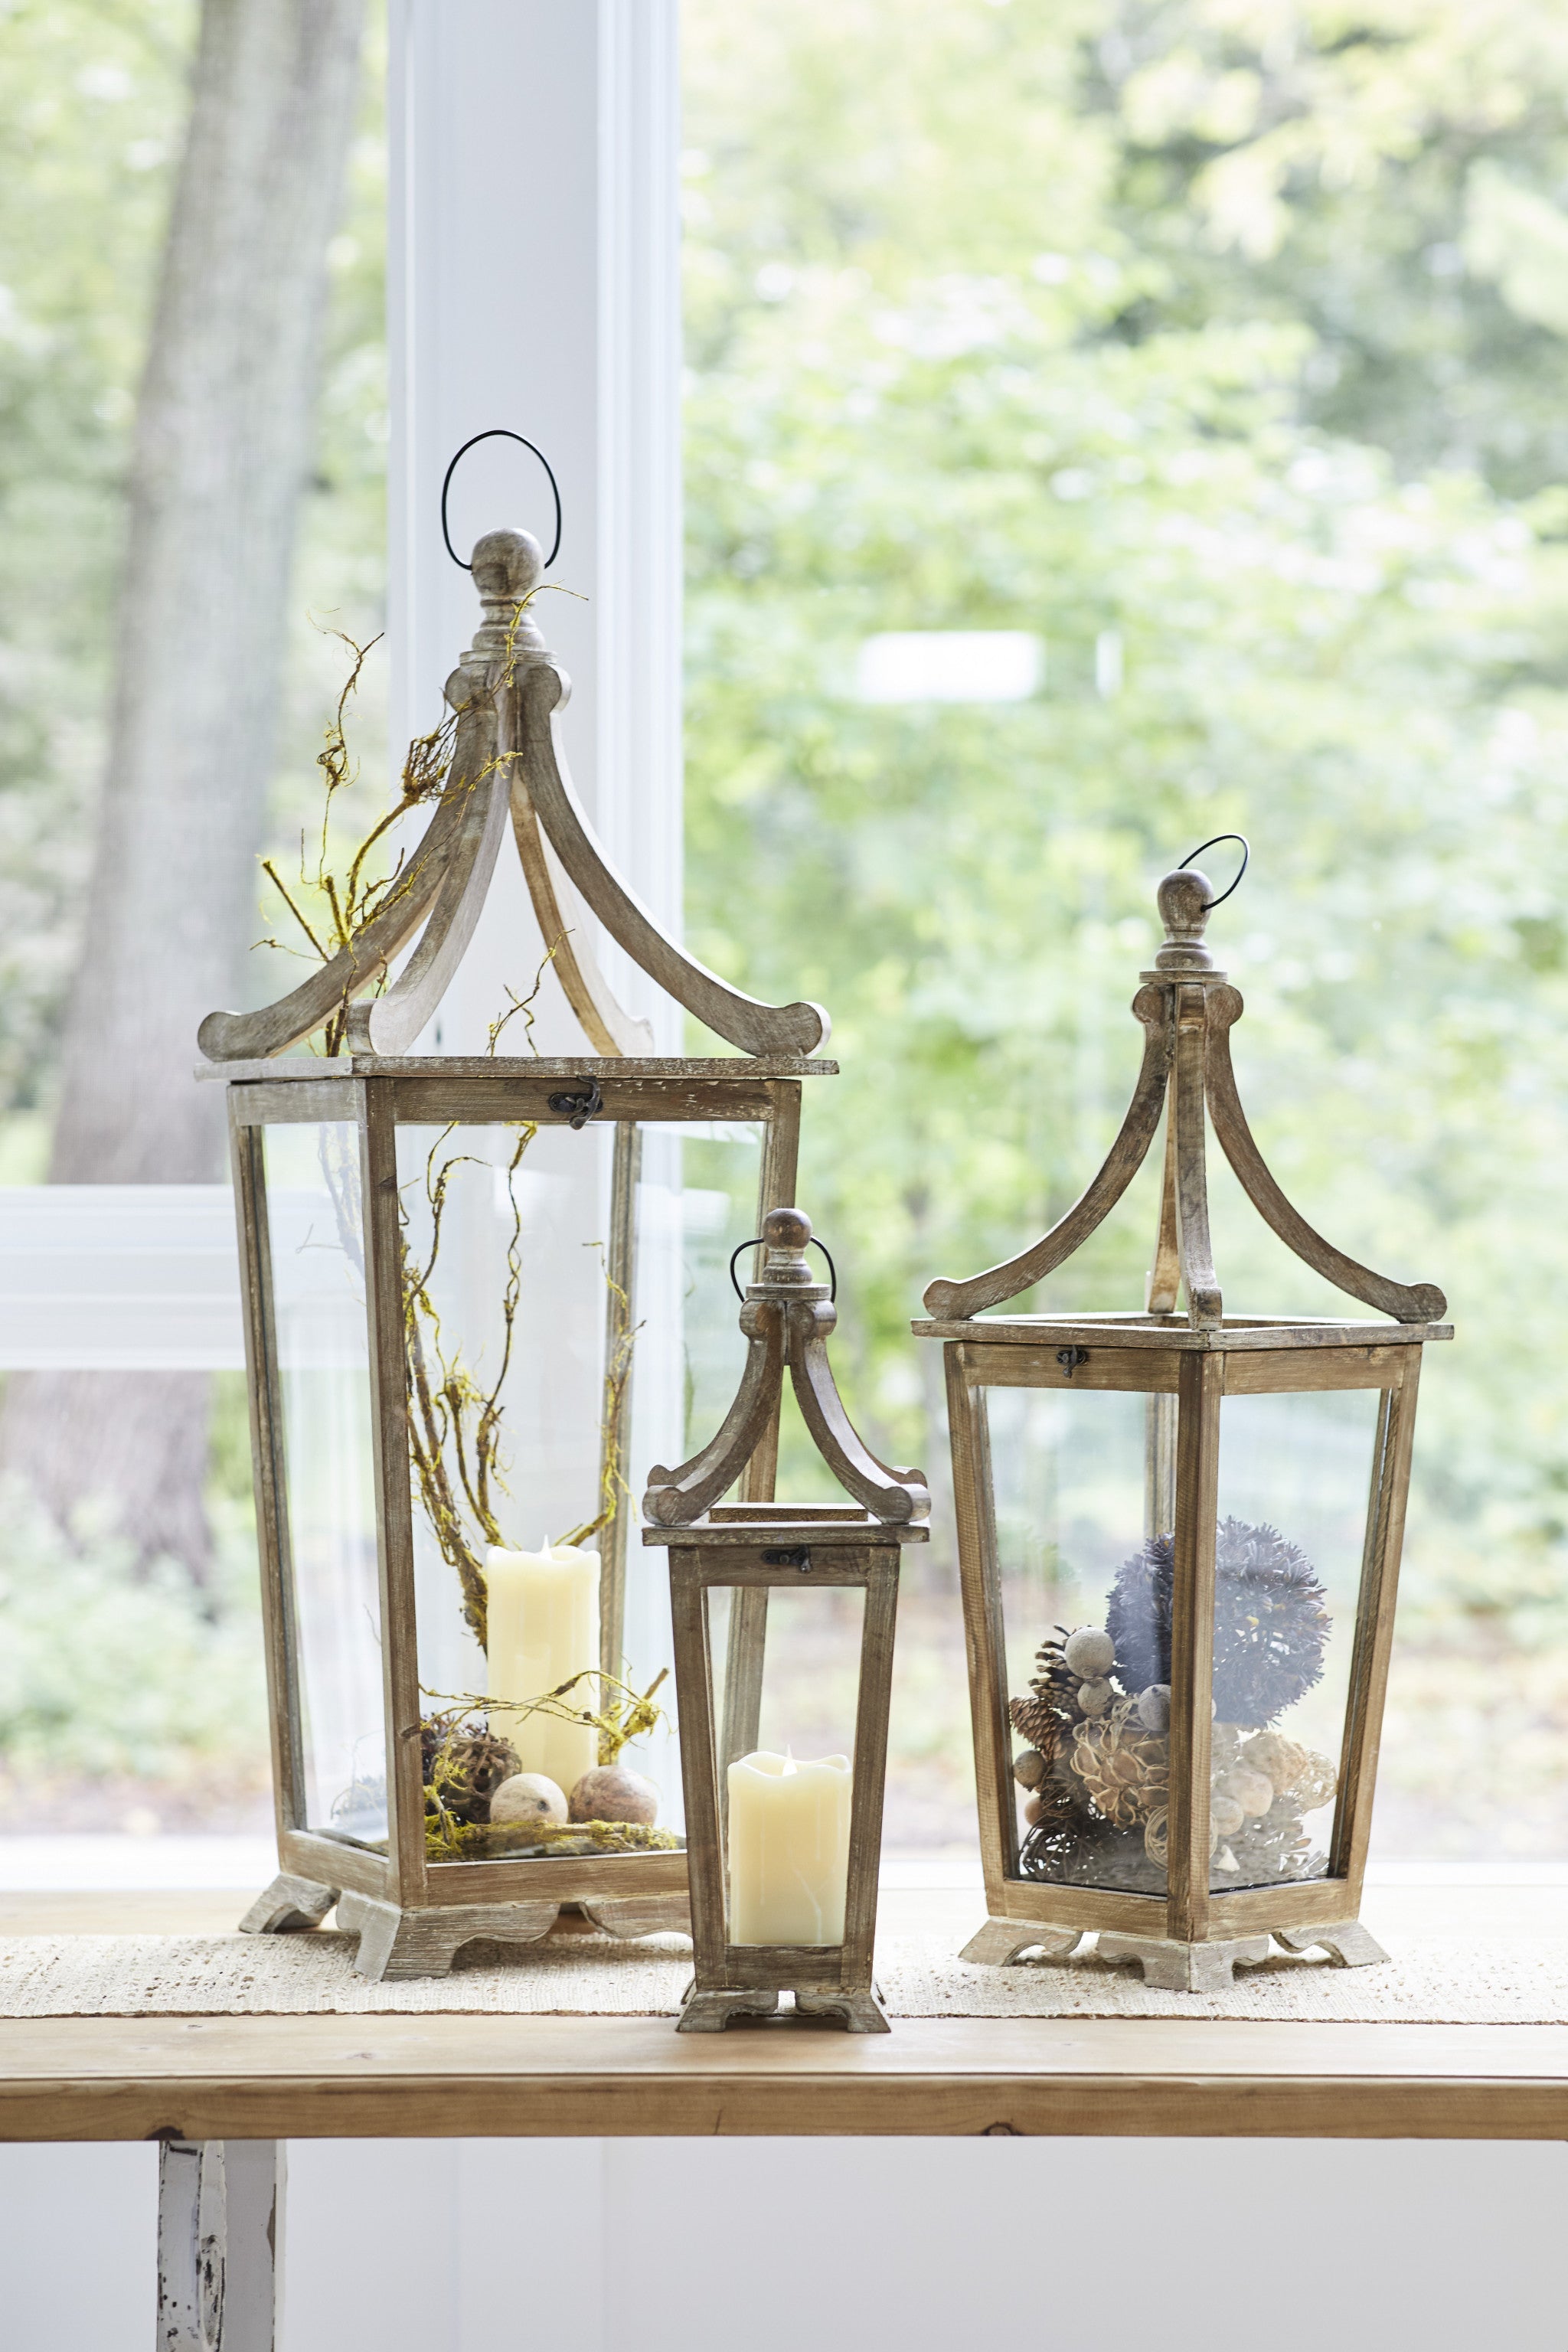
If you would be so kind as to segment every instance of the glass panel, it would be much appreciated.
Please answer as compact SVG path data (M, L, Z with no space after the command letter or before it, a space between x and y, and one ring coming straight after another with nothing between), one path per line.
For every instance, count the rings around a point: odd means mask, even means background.
M384 1843L387 1830L380 1612L357 1131L352 1121L279 1126L265 1131L265 1159L302 1724L306 1826L368 1844Z
M1113 1649L1105 1631L1108 1600L1126 1562L1138 1559L1144 1542L1146 1454L1169 1418L1174 1400L1101 1391L991 1388L983 1392L989 1420L1009 1710L1016 1738L1020 1874L1048 1882L1163 1893L1165 1879L1161 1837L1168 1782L1168 1745L1162 1724L1144 1724L1131 1692L1112 1671Z
M755 1718L726 1721L724 1709L729 1637L736 1614L736 1591L718 1586L710 1593L710 1634L725 1828L729 1938L734 1944L838 1945L844 1935L854 1747L865 1598L862 1588L773 1589L765 1594L765 1636Z
M1212 1886L1215 1891L1327 1875L1380 1396L1378 1391L1357 1391L1227 1397L1222 1404L1215 1600Z
M398 1166L406 1247L416 1591L431 1853L479 1860L593 1852L637 1856L681 1843L679 1767L662 1690L627 1734L628 1710L671 1660L663 1554L643 1555L635 1507L653 1462L679 1463L715 1429L732 1398L744 1352L722 1270L732 1249L754 1232L762 1134L756 1126L653 1124L628 1137L602 1123L582 1130L511 1125L400 1128ZM633 1270L623 1286L611 1278L617 1191L635 1164ZM601 1656L617 1542L626 1563L620 1655Z

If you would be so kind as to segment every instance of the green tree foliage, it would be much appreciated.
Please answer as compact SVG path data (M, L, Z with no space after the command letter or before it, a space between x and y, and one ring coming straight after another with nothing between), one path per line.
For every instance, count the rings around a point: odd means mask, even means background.
M184 0L0 0L0 1111L9 1116L0 1171L13 1181L38 1172L52 1089L51 1052L74 953L99 778L124 520L124 475L171 184L184 134L195 8ZM377 55L372 53L366 119L353 161L347 217L333 251L334 283L315 477L302 530L289 715L278 823L285 841L312 806L313 757L342 671L342 648L313 622L374 635L384 603L384 162Z
M1370 1264L1446 1285L1460 1339L1432 1365L1424 1412L1411 1624L1496 1681L1526 1649L1563 1643L1565 1395L1554 1368L1568 1271L1555 1202L1568 1135L1564 928L1568 460L1563 424L1568 34L1546 7L1200 0L1132 8L1104 0L837 0L783 10L689 0L689 893L699 949L762 993L816 994L833 1009L845 1077L813 1091L801 1195L851 1268L866 1355L854 1401L901 1458L940 1447L904 1336L925 1281L1006 1255L1071 1202L1110 1139L1137 1063L1128 1002L1153 942L1152 881L1208 835L1247 832L1255 863L1214 934L1248 1003L1236 1053L1244 1094L1277 1173L1313 1222ZM1046 640L1044 689L1016 704L876 706L855 698L857 649L876 631L1025 629ZM1218 1261L1233 1305L1325 1311L1331 1297L1222 1192ZM1118 1226L1051 1286L1054 1299L1140 1304L1154 1206L1148 1181Z

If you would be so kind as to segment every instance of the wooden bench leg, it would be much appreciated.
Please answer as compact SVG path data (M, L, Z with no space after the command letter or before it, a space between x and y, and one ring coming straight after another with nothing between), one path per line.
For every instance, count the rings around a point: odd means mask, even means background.
M190 2141L173 2139L162 2143L159 2182L157 2352L275 2352L283 2215L285 2143L268 2140Z

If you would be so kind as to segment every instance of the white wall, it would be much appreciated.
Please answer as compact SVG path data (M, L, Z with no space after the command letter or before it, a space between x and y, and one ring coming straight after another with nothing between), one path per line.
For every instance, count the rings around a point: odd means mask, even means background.
M1499 2143L909 2140L293 2143L286 2237L288 2284L281 2352L948 2352L965 2347L1162 2347L1167 2352L1319 2352L1330 2341L1352 2352L1561 2352L1568 2338L1559 2236L1568 2200L1568 2148ZM8 2352L152 2352L154 2150L139 2147L0 2149L0 2341Z

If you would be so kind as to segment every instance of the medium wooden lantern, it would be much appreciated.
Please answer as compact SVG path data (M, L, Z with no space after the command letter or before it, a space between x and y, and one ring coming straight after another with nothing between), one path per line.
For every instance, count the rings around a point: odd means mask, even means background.
M926 1539L930 1496L918 1470L889 1470L868 1454L848 1422L835 1385L825 1346L837 1318L829 1286L816 1280L806 1258L810 1221L795 1209L779 1208L763 1220L763 1265L745 1293L741 1322L750 1349L739 1393L716 1438L678 1471L654 1470L644 1503L644 1544L668 1548L695 1965L679 2030L719 2032L737 2015L769 2015L788 1989L797 2011L867 2033L889 2030L871 1979L900 1546ZM810 1592L816 1612L864 1595L850 1754L802 1761L757 1746L764 1715L767 1613ZM721 1501L774 1420L787 1366L807 1429L852 1503L850 1507ZM722 1696L715 1693L712 1601L721 1592L730 1603Z
M1145 1035L1132 1104L1105 1163L1076 1206L1030 1250L967 1281L933 1281L915 1332L944 1345L988 1919L963 1957L1005 1964L1033 1946L1063 1955L1093 1932L1101 1957L1141 1961L1148 1981L1192 1991L1228 1983L1235 1963L1320 1946L1350 1965L1385 1958L1359 1921L1423 1345L1451 1337L1439 1289L1394 1283L1353 1262L1314 1232L1279 1189L1248 1129L1232 1071L1228 1034L1244 1006L1203 942L1214 891L1203 873L1178 869L1158 886L1165 939L1132 1003ZM1377 1312L1370 1321L1225 1314L1210 1247L1205 1108L1242 1188L1274 1233L1310 1267ZM1077 1251L1113 1208L1147 1154L1164 1113L1163 1200L1145 1312L995 1314Z
M471 566L484 622L445 692L455 717L448 768L423 839L346 947L277 1004L203 1022L204 1075L226 1079L245 1279L248 1379L264 1593L280 1874L243 1923L256 1932L317 1924L335 1902L368 1977L441 1972L468 1937L537 1938L570 1903L617 1936L685 1924L687 1858L647 1779L619 1766L620 1744L660 1721L649 1668L668 1634L625 1572L627 1478L686 1437L685 1399L727 1396L729 1334L702 1323L703 1271L794 1189L802 1079L837 1066L807 1058L828 1027L815 1005L767 1006L736 992L667 940L606 864L573 793L556 731L568 685L533 621L541 549L527 533L500 530L479 540ZM414 1054L471 938L510 824L549 960L589 1049L566 1058ZM663 1059L614 996L587 946L584 907L629 958L742 1055ZM744 1492L771 1494L775 1431L755 1423ZM325 1027L334 1051L279 1059Z

